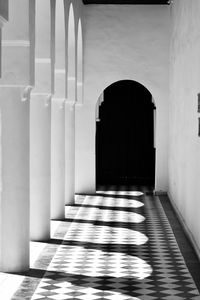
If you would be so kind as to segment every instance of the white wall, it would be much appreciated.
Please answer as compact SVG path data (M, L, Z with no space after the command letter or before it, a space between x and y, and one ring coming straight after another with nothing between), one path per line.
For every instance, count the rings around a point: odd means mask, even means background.
M170 23L170 19L169 6L164 6L114 5L89 5L84 7L84 105L77 107L76 116L76 192L94 192L95 186L95 108L98 98L102 92L107 86L116 81L126 79L131 79L139 82L149 89L155 100L157 111L157 148L156 177L156 190L167 190L168 184L167 180L168 176L167 172L168 122L168 75Z
M200 137L198 137L198 118L200 116L197 112L197 95L200 91L200 36L199 32L200 26L200 0L175 0L172 8L173 16L173 30L171 50L171 86L170 91L171 95L170 106L170 128L169 171L169 190L171 198L177 207L185 223L191 234L192 238L200 249L200 203L199 199L200 191L200 186L199 182L200 176Z
M0 0L0 13L1 17L2 17L7 20L8 18L8 0Z

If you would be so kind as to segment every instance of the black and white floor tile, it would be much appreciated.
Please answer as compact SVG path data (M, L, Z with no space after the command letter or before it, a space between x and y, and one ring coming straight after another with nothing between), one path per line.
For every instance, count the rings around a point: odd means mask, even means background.
M18 291L13 296L12 300L23 299L47 299L62 300L66 299L89 300L175 300L183 299L200 300L199 292L186 266L165 213L161 204L159 198L136 191L106 191L99 192L92 196L77 196L76 205L68 209L66 219L62 222L51 243L44 252L42 270L40 260L35 264L43 273L39 272L41 276L35 276L32 291L28 294L26 284L30 285L30 276L27 284L27 277ZM23 297L23 290L27 292ZM44 260L46 254L49 258Z

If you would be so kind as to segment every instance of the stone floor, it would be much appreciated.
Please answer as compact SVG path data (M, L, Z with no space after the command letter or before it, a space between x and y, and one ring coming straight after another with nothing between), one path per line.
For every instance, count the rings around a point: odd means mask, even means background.
M106 189L102 187L95 195L76 195L76 205L66 207L66 219L61 221L51 240L47 244L29 272L17 275L23 276L23 281L11 299L63 299L98 300L102 299L115 300L163 300L177 300L181 299L200 300L198 288L200 267L191 247L192 263L190 257L187 250L186 256L181 253L174 233L170 224L177 228L177 219L169 221L167 215L173 215L170 211L170 206L166 199L153 196L146 188L140 190L136 187L127 189L122 187L119 189L110 187ZM180 236L185 234L178 232L179 240L184 241ZM185 247L190 244L186 241Z

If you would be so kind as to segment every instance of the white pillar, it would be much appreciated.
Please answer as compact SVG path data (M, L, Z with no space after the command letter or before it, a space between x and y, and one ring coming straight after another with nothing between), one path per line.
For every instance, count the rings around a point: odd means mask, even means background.
M66 15L66 19L68 16L68 23L67 21L68 26L67 31L68 29L68 53L67 51L68 62L67 67L68 65L67 96L65 108L65 133L66 131L65 138L65 161L66 165L65 176L65 203L68 205L74 205L75 183L75 107L77 92L76 86L77 80L76 82L77 77L76 66L76 56L77 52L76 50L75 27L75 23L74 10L73 3L69 4L69 14L67 14L68 10L65 11Z
M52 98L52 113L51 117L52 121L51 126L51 150L52 148L51 157L51 183L52 181L51 190L51 215L52 219L63 219L65 216L65 193L64 185L65 181L65 144L64 117L65 119L64 112L64 100L59 98Z
M8 272L17 272L25 270L29 268L29 101L22 101L21 95L22 89L18 87L0 87L0 118L1 135L0 139L1 149L1 218L0 228L1 226L0 265L1 271Z
M75 104L71 104L68 102L66 102L65 107L65 163L66 167L65 174L65 204L70 205L74 204L75 184Z
M36 14L35 23L36 27L35 64L35 87L31 94L30 113L30 202L31 206L30 213L30 230L31 240L37 241L48 240L50 237L50 206L51 162L51 61L50 57L51 37L51 13L50 0L36 0Z
M64 101L65 103L66 85L66 60L65 33L64 5L63 0L56 1L55 24L55 88L54 95L52 99L51 127L51 195L51 219L63 219L65 216L65 108Z
M26 0L9 0L9 21L3 30L2 45L2 77L0 81L0 163L0 185L1 189L0 200L1 209L0 214L0 270L6 272L19 272L29 269L29 115L30 79L30 56L31 40L27 28L29 28L29 17L33 12L29 10L29 2Z
M31 205L30 214L30 230L31 240L37 241L48 240L50 237L50 168L51 155L50 151L51 127L51 104L49 99L43 95L32 94L31 98L30 109L30 201Z

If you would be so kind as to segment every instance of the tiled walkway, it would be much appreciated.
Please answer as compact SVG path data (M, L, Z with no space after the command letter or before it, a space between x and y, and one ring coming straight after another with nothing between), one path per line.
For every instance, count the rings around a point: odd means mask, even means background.
M59 226L53 238L41 254L33 269L28 272L24 281L12 299L63 299L98 300L102 299L115 300L177 300L182 299L199 300L200 296L195 284L186 266L159 198L137 191L102 191L93 196L77 196L75 206L67 208L67 218Z

